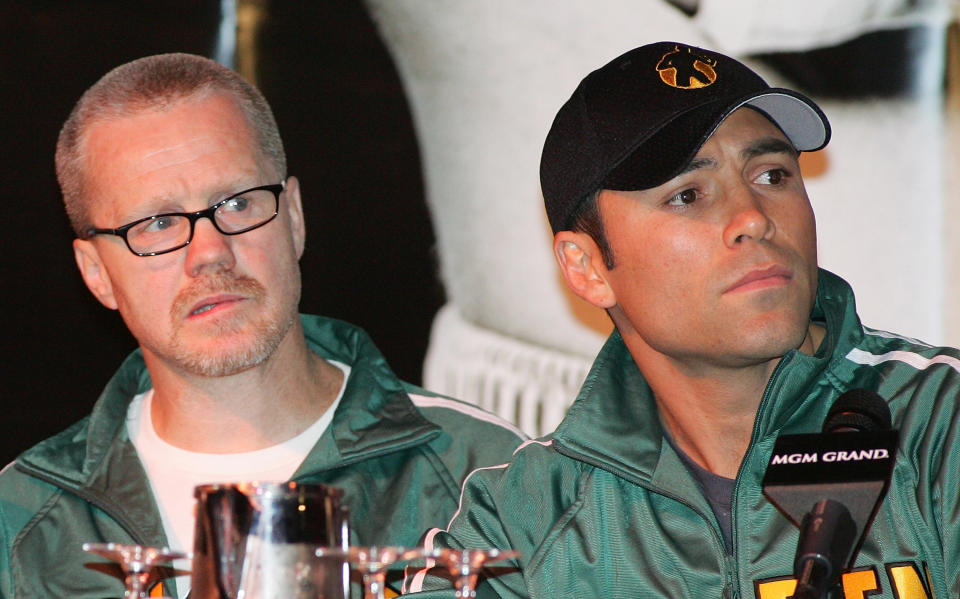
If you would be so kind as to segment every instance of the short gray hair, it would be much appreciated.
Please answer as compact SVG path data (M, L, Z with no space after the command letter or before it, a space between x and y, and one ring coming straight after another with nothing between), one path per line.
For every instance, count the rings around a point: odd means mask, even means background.
M84 165L84 147L85 135L91 124L100 121L131 116L143 110L163 109L180 100L218 93L222 93L233 99L247 120L263 155L272 162L279 176L286 178L286 158L276 122L268 103L257 89L232 70L212 60L200 56L181 53L172 53L144 57L114 68L84 93L73 109L60 132L55 155L56 171L68 216L75 233L83 238L85 230L91 226L86 198Z

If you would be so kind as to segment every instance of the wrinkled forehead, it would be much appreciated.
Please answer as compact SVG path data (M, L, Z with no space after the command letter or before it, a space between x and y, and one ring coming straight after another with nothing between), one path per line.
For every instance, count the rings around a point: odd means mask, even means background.
M124 209L132 202L142 199L160 202L166 195L171 198L193 196L221 189L230 190L249 181L252 185L272 182L280 176L260 149L241 111L228 98L211 96L204 98L191 98L161 106L146 107L93 122L87 127L83 148L83 168L88 208L92 216L102 214L105 202L108 213L121 196Z

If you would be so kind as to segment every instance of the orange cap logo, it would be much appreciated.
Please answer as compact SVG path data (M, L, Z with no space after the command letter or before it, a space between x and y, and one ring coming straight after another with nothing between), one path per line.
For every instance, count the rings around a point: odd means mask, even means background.
M664 55L657 64L656 68L663 82L672 87L682 89L695 89L710 86L717 78L717 74L714 68L717 64L717 60L701 54L695 54L692 48L685 48L685 51L676 46L675 50Z

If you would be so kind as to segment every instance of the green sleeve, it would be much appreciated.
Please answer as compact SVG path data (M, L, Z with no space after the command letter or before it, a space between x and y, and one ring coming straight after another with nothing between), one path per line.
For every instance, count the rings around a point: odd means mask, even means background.
M460 508L446 530L433 529L425 534L424 543L428 548L475 549L485 549L520 550L511 546L511 539L504 528L509 525L501 519L511 515L501 513L495 491L505 483L505 467L475 470L464 483ZM525 560L521 553L521 558L496 562L491 569L482 573L477 584L477 598L512 598L527 597L522 571ZM455 594L452 580L438 567L427 572L422 568L408 568L404 587L407 592L420 599L454 598Z

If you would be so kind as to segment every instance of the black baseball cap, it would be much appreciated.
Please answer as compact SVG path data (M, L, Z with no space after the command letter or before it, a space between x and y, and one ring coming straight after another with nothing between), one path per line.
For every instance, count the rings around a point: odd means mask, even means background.
M749 106L763 113L780 128L798 151L814 151L826 146L830 137L830 124L821 109L810 99L795 91L771 87L746 65L716 52L675 42L658 42L631 50L586 76L558 112L545 140L540 167L541 187L550 224L555 232L571 227L570 219L587 196L600 189L641 190L659 186L679 174L726 117L741 106Z

